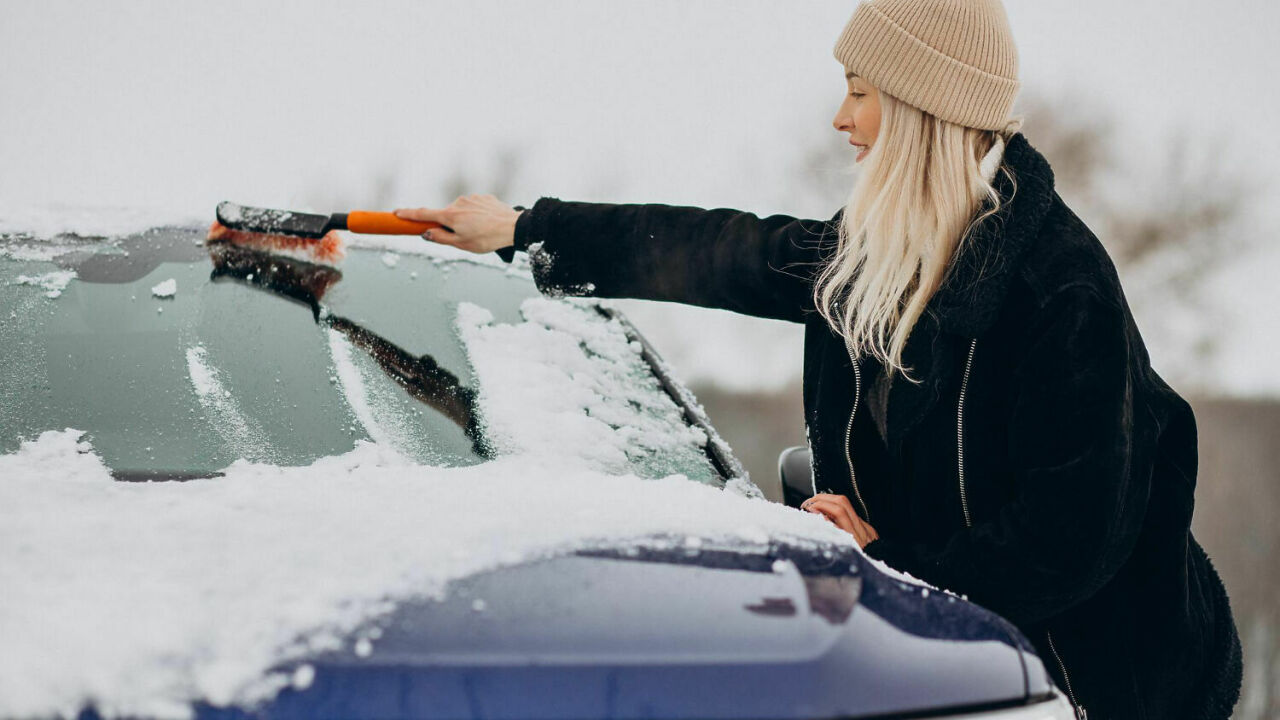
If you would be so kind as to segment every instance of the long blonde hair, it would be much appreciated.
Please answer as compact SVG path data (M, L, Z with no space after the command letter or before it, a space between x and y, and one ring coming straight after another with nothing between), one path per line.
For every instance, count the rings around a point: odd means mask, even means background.
M815 305L831 327L844 338L851 355L872 355L882 362L887 372L900 371L909 381L916 382L902 365L902 354L908 337L976 224L999 210L1001 197L983 173L979 163L1000 137L997 132L965 127L938 118L880 91L881 126L843 212L839 229L837 250L818 275L814 291Z

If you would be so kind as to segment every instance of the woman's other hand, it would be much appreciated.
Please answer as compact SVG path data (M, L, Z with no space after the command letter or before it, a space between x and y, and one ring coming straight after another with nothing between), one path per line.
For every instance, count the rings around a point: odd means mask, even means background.
M486 253L513 245L515 224L520 212L491 195L467 195L459 197L451 204L443 208L401 208L394 211L395 215L403 219L439 223L446 227L429 230L423 233L424 239L476 253Z
M841 529L853 535L861 548L879 537L877 531L855 513L849 499L843 495L819 493L801 504L801 510L820 514Z

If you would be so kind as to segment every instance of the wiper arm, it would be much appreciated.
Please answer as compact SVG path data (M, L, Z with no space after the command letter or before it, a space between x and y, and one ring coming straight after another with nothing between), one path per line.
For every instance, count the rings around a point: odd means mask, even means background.
M416 399L433 408L467 431L469 436L476 431L476 414L475 390L461 384L458 377L443 367L430 355L415 356L368 329L344 317L327 315L318 320L348 337L354 345L366 351L386 374Z
M373 358L381 370L416 399L432 408L463 429L472 443L474 452L482 458L492 458L493 451L481 428L474 389L463 385L457 376L443 367L430 355L415 356L383 337L354 321L331 313L320 303L326 292L342 279L342 273L333 267L275 255L233 244L219 243L208 247L214 266L210 280L231 279L294 301L309 307L316 322L340 332Z

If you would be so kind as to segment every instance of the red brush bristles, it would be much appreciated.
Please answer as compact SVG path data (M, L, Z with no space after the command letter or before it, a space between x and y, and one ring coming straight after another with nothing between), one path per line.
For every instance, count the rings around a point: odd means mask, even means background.
M247 231L231 229L214 220L210 228L206 239L206 243L227 243L259 249L265 252L284 255L307 261L335 265L344 258L343 242L337 231L331 231L321 238L307 238L295 236Z

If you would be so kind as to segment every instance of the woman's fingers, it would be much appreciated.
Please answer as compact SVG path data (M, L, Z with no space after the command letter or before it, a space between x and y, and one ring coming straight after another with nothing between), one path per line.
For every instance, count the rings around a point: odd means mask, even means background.
M434 209L433 208L400 208L393 211L396 216L402 219L423 222L434 222L445 224L443 217L446 209Z
M855 526L848 512L836 502L826 497L819 496L814 498L808 505L808 509L819 511L833 521L840 528L851 534L855 534Z
M448 245L457 245L460 240L457 234L444 228L435 228L425 231L422 236L425 240Z
M842 526L846 525L850 528L854 527L860 520L857 516L847 498L842 495L822 493L814 496L811 502L830 508L837 516L845 521Z
M862 526L864 531L869 539L868 541L879 539L878 533L874 527L858 518L857 520L858 524Z
M854 536L860 547L864 546L879 537L874 528L860 518L853 510L851 503L843 495L825 494L819 494L804 503L801 507L808 511L820 513L838 527Z
M476 253L490 252L513 244L516 220L520 213L491 195L468 195L458 197L449 206L437 209L429 208L402 208L395 211L396 216L409 220L435 222L445 225L447 229L434 229L422 234L425 239Z
M840 524L836 519L836 515L828 510L824 510L816 505L811 505L803 509L807 512L813 512L814 515L821 515L830 523L843 530L846 528L840 528ZM845 530L845 532L849 532L849 530Z

